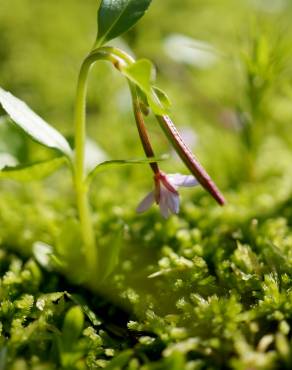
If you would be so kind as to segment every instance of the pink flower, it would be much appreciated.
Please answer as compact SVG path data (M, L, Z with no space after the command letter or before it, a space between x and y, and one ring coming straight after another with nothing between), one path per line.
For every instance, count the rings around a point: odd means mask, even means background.
M167 175L160 171L155 174L154 178L155 186L154 190L147 195L140 203L137 208L137 213L142 213L149 209L151 205L155 202L159 205L161 214L164 218L168 218L171 213L176 214L179 212L179 195L178 191L177 191L179 187L190 187L198 185L198 181L196 180L194 176L189 175L189 176L178 174L171 174Z

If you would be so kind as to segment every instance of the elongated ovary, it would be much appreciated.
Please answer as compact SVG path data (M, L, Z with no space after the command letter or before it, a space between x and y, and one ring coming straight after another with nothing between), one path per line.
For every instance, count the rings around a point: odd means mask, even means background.
M175 126L169 117L165 115L161 116L155 116L158 120L160 125L171 143L180 157L192 174L196 177L198 181L213 197L220 205L224 205L226 202L224 197L220 191L206 171L202 166L198 160L185 143L179 133Z

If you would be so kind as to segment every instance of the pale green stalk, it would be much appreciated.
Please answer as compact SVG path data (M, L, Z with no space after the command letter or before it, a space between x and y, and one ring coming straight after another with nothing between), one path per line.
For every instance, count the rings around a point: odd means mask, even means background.
M75 150L74 173L74 177L77 205L81 228L84 252L88 276L95 276L98 271L98 250L96 244L90 208L88 198L88 189L86 184L85 161L86 128L86 101L88 76L91 64L90 60L86 59L81 68L78 81L75 110Z
M88 197L88 193L87 176L85 166L86 127L86 104L88 77L91 66L98 60L107 60L113 63L117 62L117 58L112 56L110 52L111 48L100 48L102 49L95 50L86 58L81 67L78 80L75 108L75 148L74 171L74 179L76 195L76 199L79 217L85 258L87 271L89 277L93 277L97 276L99 269L99 261L98 248L96 244L91 212Z

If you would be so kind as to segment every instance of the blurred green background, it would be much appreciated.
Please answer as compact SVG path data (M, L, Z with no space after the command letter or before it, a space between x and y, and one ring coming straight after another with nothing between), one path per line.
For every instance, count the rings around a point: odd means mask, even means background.
M190 0L180 1L171 0L166 2L155 1L147 14L137 26L127 34L123 40L138 58L148 57L157 65L159 85L168 92L173 103L172 116L180 127L190 136L190 128L196 137L196 152L220 185L226 186L239 181L243 174L242 140L238 141L240 126L240 116L251 115L250 99L256 100L252 94L258 94L274 103L265 106L259 117L251 119L261 121L261 129L254 129L252 141L262 142L263 135L279 133L289 142L289 127L286 123L292 115L289 102L291 94L291 71L289 67L291 28L289 22L291 11L290 2L280 1L241 0L203 1ZM0 41L1 45L0 66L1 85L23 99L50 122L69 136L74 132L72 127L76 81L79 67L94 41L96 29L96 1L54 1L13 0L0 3ZM101 64L95 67L92 73L88 103L88 134L113 158L141 156L142 152L139 145L130 108L129 96L125 83L110 66ZM150 119L149 126L160 153L168 150L165 140L154 122ZM267 43L267 50L259 51L268 54L261 57L263 61L256 60L254 43L263 41ZM269 71L263 76L260 65L249 67L255 75L250 77L245 65L265 62L266 56ZM195 40L172 40L174 33ZM249 86L250 78L254 79L254 86ZM181 51L180 46L185 46L186 52Z
M196 363L186 369L269 369L274 367L291 369L292 358L290 326L292 322L291 276L292 262L291 208L292 190L292 47L292 2L287 0L155 0L142 20L115 44L130 51L138 58L150 58L156 66L158 85L167 91L173 104L171 115L185 138L227 198L228 205L221 209L201 188L182 191L182 213L166 221L161 219L158 209L153 207L147 214L136 216L135 207L152 185L152 175L147 165L111 169L97 177L92 188L91 197L97 239L104 257L108 247L121 242L121 257L118 269L111 279L112 299L117 297L134 312L137 322L128 322L128 328L138 337L153 332L157 337L149 350L147 340L135 348L151 360L159 358L164 347L165 367L148 367L144 369L183 369L176 354L192 352ZM97 0L0 0L0 86L27 102L38 113L72 140L75 91L80 65L95 41ZM6 281L7 296L21 296L29 288L19 262L12 263L3 251L12 250L18 254L31 256L32 245L37 241L48 242L65 265L60 268L72 282L80 282L83 268L81 257L73 189L69 171L62 170L41 183L21 184L0 180L0 212L1 274L11 269L18 279ZM88 99L88 135L110 159L139 158L144 155L136 131L127 84L110 65L100 63L92 69ZM6 154L19 163L38 160L51 156L50 152L26 138L11 124L2 119L0 123L0 163ZM157 155L171 153L171 159L160 165L166 172L188 172L174 154L152 116L147 121ZM41 286L45 291L70 289L50 272L51 287ZM117 352L132 345L131 339L124 343L122 334L115 345L107 339ZM28 338L17 337L11 346L13 356L19 356L13 346L19 342L24 349ZM66 306L52 323L60 328ZM101 361L109 360L108 350ZM33 294L39 295L38 284L34 289ZM153 280L148 279L149 274L157 274ZM274 336L272 342L265 337L270 334ZM43 347L42 357L46 358L47 354ZM152 358L147 351L157 353ZM33 356L39 352L32 347ZM199 342L180 342L195 339Z
M291 91L289 83L291 72L289 65L291 28L289 22L291 11L290 2L280 1L241 0L203 1L190 0L180 1L171 0L166 2L155 1L147 14L138 25L125 36L124 41L138 58L144 57L151 58L157 67L159 85L168 92L173 103L172 115L178 125L191 136L189 128L196 134L196 152L218 182L224 186L238 181L242 174L242 168L229 162L238 161L243 167L241 143L237 141L241 115L252 115L251 98L256 105L256 94L273 102L264 101L265 106L259 117L252 117L251 120L260 120L261 129L254 129L252 141L261 140L266 134L282 133L285 140L289 141L289 127L286 123L292 115L289 102ZM76 81L79 67L94 41L96 29L96 1L54 1L13 0L0 3L0 41L1 45L0 66L1 85L23 99L50 122L69 136L74 132L72 127ZM88 133L111 157L116 158L141 155L131 112L128 92L125 83L110 66L101 64L95 67L92 76L88 104ZM150 119L149 125L160 152L169 150L157 126ZM262 60L256 60L254 43L261 42L268 44L260 50ZM196 44L191 44L192 40L169 40L175 34L192 38ZM178 45L189 49L189 53L182 52ZM267 73L260 71L263 62L263 69L269 69ZM250 79L254 79L254 86L250 87ZM177 55L181 55L180 60L175 60ZM249 77L251 68L254 75ZM246 68L246 64L255 64Z

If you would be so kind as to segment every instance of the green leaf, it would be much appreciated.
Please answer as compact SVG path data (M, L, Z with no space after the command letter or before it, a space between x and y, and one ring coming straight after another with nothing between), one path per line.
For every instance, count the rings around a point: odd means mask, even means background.
M146 95L150 94L152 82L155 80L155 70L153 65L150 60L145 59L141 59L131 64L127 65L122 68L122 72L127 78L138 86Z
M66 350L71 350L73 346L78 339L81 334L84 324L84 315L82 309L78 306L73 306L67 313L64 320L62 332L62 342L63 348L66 352Z
M174 352L168 357L164 360L165 368L167 368L169 370L178 370L185 369L186 361L185 363L185 358L184 354L177 351L178 352Z
M157 162L164 160L165 160L169 157L166 155L159 157L137 159L123 160L112 160L103 162L97 165L89 174L87 178L87 183L89 183L92 181L96 174L110 167L125 165L146 164Z
M163 115L168 113L168 109L170 104L166 94L161 90L157 88L152 86L153 82L155 79L155 70L153 64L149 60L145 59L141 59L136 62L126 66L121 69L122 74L126 77L133 83L138 86L141 91L145 94L148 102L148 104L155 114L159 115Z
M21 165L13 167L5 167L0 170L0 178L10 179L22 182L27 182L39 180L48 176L59 168L65 163L67 162L67 158L63 156L64 157L60 157L39 162L27 165Z
M92 311L86 303L83 297L77 294L71 294L67 292L66 291L66 296L71 299L74 303L78 305L82 308L83 312L91 322L94 326L100 326L102 323L98 318L96 314Z
M51 126L40 117L34 112L22 101L14 96L10 93L0 88L0 104L10 117L14 123L18 125L23 131L33 139L39 143L47 147L57 149L63 153L70 157L72 153L71 149L67 141L56 129Z
M62 335L56 339L57 341L59 349L62 368L73 369L73 364L76 364L83 355L83 350L79 347L78 349L78 340L82 332L84 325L84 315L82 309L78 306L73 306L67 313L64 320L62 331Z
M119 36L131 28L143 16L145 12L149 7L152 0L102 0L99 8L98 15L98 30L97 45L101 46L105 43Z
M127 349L120 353L114 358L113 358L110 362L105 368L105 370L113 370L122 369L128 363L130 359L133 355L133 351L131 349Z
M167 111L170 109L172 104L167 94L161 89L155 86L153 88L154 92L159 100L160 102Z

